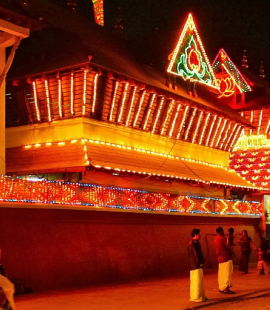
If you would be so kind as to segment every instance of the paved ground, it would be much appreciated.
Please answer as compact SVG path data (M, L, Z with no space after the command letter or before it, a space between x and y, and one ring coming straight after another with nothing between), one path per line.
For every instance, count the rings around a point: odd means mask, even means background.
M95 287L39 293L35 293L15 296L17 310L75 310L147 310L151 309L156 310L178 310L198 308L203 308L207 309L217 304L224 303L229 299L233 301L245 296L252 297L264 294L270 292L270 274L260 275L255 265L251 266L249 274L243 274L238 271L236 265L233 277L233 290L237 293L234 295L226 295L219 292L217 284L217 272L214 270L205 270L205 283L206 295L210 300L205 303L199 303L189 302L189 275L176 278L164 279L158 279L126 284L111 285L99 287Z

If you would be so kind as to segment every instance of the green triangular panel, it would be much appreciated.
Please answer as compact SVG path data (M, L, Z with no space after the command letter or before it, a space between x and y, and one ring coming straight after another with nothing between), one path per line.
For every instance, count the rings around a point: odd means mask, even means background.
M240 92L246 92L251 91L251 89L249 85L243 76L232 61L224 50L225 49L220 49L212 65L213 70L216 75L222 76L222 75L226 76L226 75L230 77L233 81Z

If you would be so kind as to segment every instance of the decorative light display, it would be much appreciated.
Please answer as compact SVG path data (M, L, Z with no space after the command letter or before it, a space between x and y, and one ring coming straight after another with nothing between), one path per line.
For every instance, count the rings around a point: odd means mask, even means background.
M270 140L264 135L255 135L253 136L248 136L240 137L230 156L230 167L246 179L255 185L270 188Z
M99 25L104 26L104 13L103 4L103 0L92 0L93 4L94 11L95 17L95 22Z
M171 138L174 130L176 121L178 117L181 106L180 102L177 107L177 110L174 116L174 117L171 127L169 134L170 139Z
M200 134L200 139L199 144L202 144L202 142L206 128L208 124L208 121L211 115L212 114L208 113L204 121L203 129L201 135Z
M165 130L165 127L167 123L168 119L174 105L175 100L172 99L170 102L168 111L166 115L166 117L161 127L162 128L161 131L161 135L163 135Z
M227 142L228 133L230 129L231 125L231 121L228 125L227 129L226 129L224 137L220 146L220 149L222 149L225 142L226 140Z
M152 133L154 133L156 128L157 122L159 118L161 111L163 107L164 101L164 97L162 96L159 107L157 113L154 123L152 131Z
M206 162L201 161L188 158L180 157L152 151L144 149L135 148L129 146L96 140L81 138L83 139L76 140L57 142L44 143L40 144L41 143L30 145L25 145L24 148L26 150L43 146L62 146L68 143L77 143L81 142L84 146L85 158L85 165L89 165L88 154L87 150L86 143L95 144L99 144L108 146L116 148L120 148L132 151L158 156L175 160L185 161L187 162L204 165L215 168L221 168L222 170L232 172L233 170L223 166ZM250 184L250 186L238 184L233 183L221 182L214 180L209 180L185 177L178 175L176 171L174 174L168 175L137 170L132 171L117 167L106 167L98 165L94 165L93 167L98 168L104 168L110 170L121 171L131 173L147 175L151 176L166 177L172 179L177 179L190 181L194 181L205 185L216 184L224 186L228 186L232 187L249 189L254 190L260 190L264 188L257 187Z
M211 142L210 145L210 147L212 147L216 138L217 134L218 131L222 120L222 117L219 117L219 118L216 129Z
M252 109L250 117L250 122L252 123L253 122L254 112ZM252 134L252 129L250 129L250 137Z
M182 120L180 126L178 130L177 139L179 139L182 131L182 129L186 120L187 114L189 110L190 106L186 106L185 109L184 114L182 118Z
M141 109L144 99L146 92L147 91L143 90L141 96L139 103L139 106L134 120L133 125L135 127L137 123L138 118L141 111Z
M227 140L226 144L224 148L224 150L228 150L227 149L229 145L229 142L231 142L231 140L234 135L236 129L238 125L237 123L235 124L234 125L234 126L232 130L228 139Z
M126 82L124 91L121 104L120 111L118 118L118 122L121 122L122 115L126 100L128 88L129 87L129 83L127 83Z
M218 98L227 97L231 96L235 93L236 87L241 92L239 93L251 91L251 89L248 83L224 50L225 49L220 49L217 55L212 64L212 67L217 79L220 94Z
M113 114L116 98L117 92L119 84L119 82L117 81L115 82L114 93L112 103L110 113L109 120L112 121Z
M260 113L258 126L257 131L257 135L260 135L261 124L262 122L263 113L263 109L261 109Z
M129 110L128 113L128 114L125 125L127 127L129 123L129 121L131 114L131 110L132 112L134 102L137 89L137 86L134 86L132 97Z
M70 93L70 107L71 115L74 115L74 74L75 73L71 72L71 78Z
M95 113L96 100L97 94L97 83L99 74L97 73L96 73L94 78L93 93L93 98L92 109L92 113Z
M197 135L198 129L201 123L202 117L204 113L203 111L200 111L199 119L198 119L195 130L193 134L192 141L193 144Z
M186 22L175 49L174 50L167 71L172 74L181 76L185 79L188 79L192 81L197 81L201 83L207 84L209 86L217 88L217 83L216 78L210 64L199 35L196 28L193 18L190 13Z
M87 80L87 76L88 70L84 70L84 75L83 90L83 101L82 114L84 117L86 110L86 92Z
M224 97L228 97L232 96L235 92L235 84L234 80L230 77L223 78L223 77L220 79L217 78L217 80L219 88L220 96L219 94L218 98Z
M152 95L149 107L147 113L143 126L143 130L145 130L148 122L149 117L153 107L154 101L156 97L156 93L152 93Z
M32 84L33 86L34 100L35 104L36 116L38 121L40 121L40 114L38 104L37 93L36 84L34 80Z
M224 118L224 122L220 132L216 143L216 147L219 145L221 138L227 122L229 120L225 119Z
M59 77L58 82L58 104L59 116L61 119L63 115L62 112L62 102L61 87L61 80Z
M49 89L48 84L48 80L45 80L45 84L46 96L47 107L48 115L48 120L50 123L52 119L51 116L51 111L50 102Z
M193 123L194 119L195 116L197 112L197 108L194 108L192 113L191 118L189 122L188 126L185 133L184 139L187 140L187 139L189 135L190 129Z
M217 115L214 115L212 122L210 126L210 127L207 138L205 145L208 146L209 141L211 136L212 131L217 118Z
M82 206L100 208L132 210L160 212L171 212L195 214L231 215L256 216L261 216L263 211L262 203L254 201L229 200L185 195L180 195L164 193L157 193L145 191L113 187L107 187L98 185L44 180L33 180L16 177L0 176L0 203L11 203L15 205L18 203L37 204L76 206Z

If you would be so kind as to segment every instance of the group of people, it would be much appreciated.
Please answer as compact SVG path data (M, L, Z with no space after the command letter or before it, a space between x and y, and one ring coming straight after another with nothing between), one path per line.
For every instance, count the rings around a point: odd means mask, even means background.
M232 284L233 262L233 258L235 257L234 248L234 228L229 228L227 237L225 236L223 227L218 227L216 230L216 235L214 239L214 245L218 263L218 280L219 292L225 294L235 294L235 292L231 290ZM190 264L190 301L201 302L208 300L205 294L203 276L203 267L205 260L200 243L201 233L199 229L193 229L191 235L192 238L188 245L188 252ZM264 254L260 247L257 252L254 246L251 239L248 235L247 231L243 230L240 238L238 242L241 250L241 257L239 263L239 271L248 274L248 264L252 248L258 255L258 269L260 270L260 274L264 274L267 267L264 258ZM268 250L269 254L270 250Z

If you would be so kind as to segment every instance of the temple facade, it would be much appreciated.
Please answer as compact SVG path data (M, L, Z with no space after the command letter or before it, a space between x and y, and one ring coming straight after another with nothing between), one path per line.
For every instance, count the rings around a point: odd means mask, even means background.
M30 20L38 21L39 25L21 45L16 54L6 82L5 175L1 176L0 230L3 259L10 277L35 291L85 285L135 280L154 276L175 275L188 271L186 247L193 227L201 229L203 236L202 240L208 268L217 266L213 245L216 226L223 226L225 231L234 226L237 239L243 228L247 229L257 247L267 231L265 212L267 189L267 173L259 183L239 170L237 159L246 158L244 163L249 164L247 155L241 157L238 151L246 133L267 134L269 125L263 113L259 125L249 115L254 111L240 108L244 105L248 106L248 97L259 82L239 71L225 51L221 50L211 65L191 13L183 23L181 35L176 39L164 71L156 70L153 66L138 64L125 46L115 41L109 32L101 26L101 17L96 17L97 24L83 19L70 12L51 5L28 0L24 12ZM258 156L267 157L268 148L258 150ZM251 260L255 261L257 256L253 252Z

